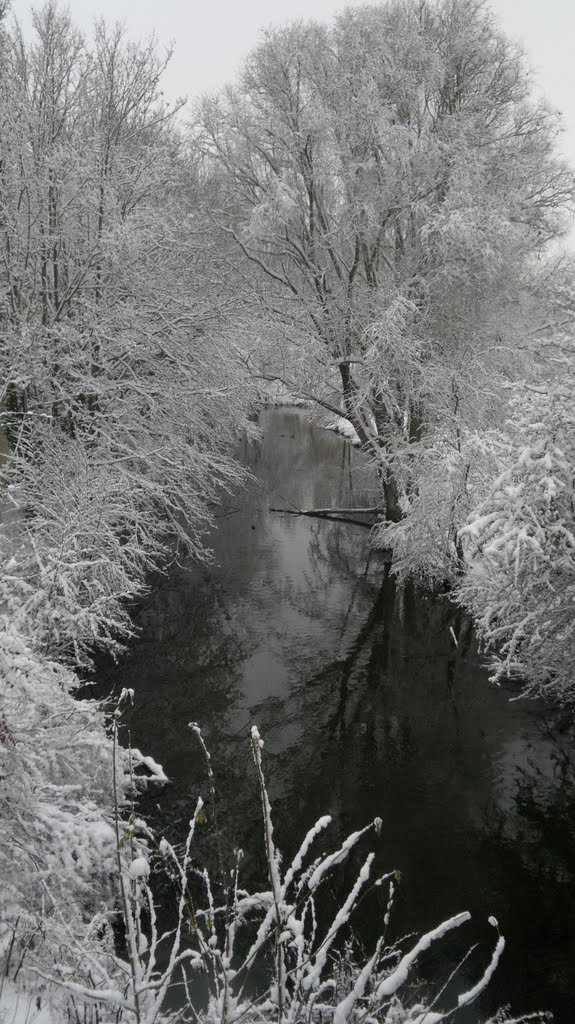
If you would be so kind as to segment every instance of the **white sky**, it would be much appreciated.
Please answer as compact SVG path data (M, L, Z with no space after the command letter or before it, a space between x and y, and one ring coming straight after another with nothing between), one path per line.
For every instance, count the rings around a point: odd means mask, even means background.
M82 30L88 32L95 17L102 15L108 21L124 21L132 38L147 37L153 30L162 44L175 43L175 53L164 81L164 90L168 98L187 95L192 98L202 92L217 88L232 77L242 58L256 42L259 28L269 24L278 24L296 18L326 20L346 5L344 0L230 0L69 0L68 5L75 21ZM522 42L548 100L563 112L566 131L562 148L575 165L575 3L571 0L490 0L506 33ZM12 11L19 19L29 25L30 0L13 0Z

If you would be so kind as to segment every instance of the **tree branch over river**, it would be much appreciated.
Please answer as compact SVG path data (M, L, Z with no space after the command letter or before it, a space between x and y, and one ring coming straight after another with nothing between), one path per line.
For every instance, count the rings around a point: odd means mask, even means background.
M363 520L350 518L351 516L360 514L381 516L383 512L382 506L377 506L370 508L339 508L313 509L305 510L296 508L292 509L270 507L269 511L273 513L330 520L360 526L368 529L372 529L374 523L368 523Z

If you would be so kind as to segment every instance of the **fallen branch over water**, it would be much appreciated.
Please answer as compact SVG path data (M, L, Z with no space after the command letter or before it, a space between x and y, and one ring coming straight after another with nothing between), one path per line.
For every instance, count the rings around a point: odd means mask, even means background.
M385 510L380 506L369 508L323 508L306 510L302 510L294 507L294 510L276 508L270 507L269 512L284 512L288 514L311 516L319 516L321 517L334 514L380 514Z
M361 514L378 515L383 513L383 509L379 506L370 508L335 508L313 509L304 510L295 508L291 509L270 507L269 512L280 513L290 515L317 518L356 525L371 529L373 524L368 523L363 520L351 519L349 516Z

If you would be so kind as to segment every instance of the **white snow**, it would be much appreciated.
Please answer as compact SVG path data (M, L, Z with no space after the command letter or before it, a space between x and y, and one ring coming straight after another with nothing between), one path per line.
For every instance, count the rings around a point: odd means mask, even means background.
M61 1024L61 1018L55 1015L45 1004L45 998L43 993L26 991L13 984L10 980L4 979L1 992L0 1005L0 1024Z
M129 868L130 875L134 878L148 878L150 874L150 866L148 861L145 857L141 856L136 858L130 863Z
M377 998L381 999L394 994L407 979L411 967L421 952L428 949L433 942L442 937L449 931L459 927L472 918L469 912L463 912L447 920L436 928L422 936L410 952L403 956L399 963L392 973L379 984L377 991Z
M325 429L336 433L349 440L354 447L361 447L361 442L355 429L349 420L344 417L338 417L326 424Z

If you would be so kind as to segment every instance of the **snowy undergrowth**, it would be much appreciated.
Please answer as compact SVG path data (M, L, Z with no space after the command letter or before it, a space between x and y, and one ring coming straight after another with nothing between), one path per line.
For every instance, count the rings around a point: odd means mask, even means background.
M96 702L74 697L79 681L72 671L33 651L5 616L0 618L0 677L2 688L0 715L0 869L2 884L0 900L0 962L4 979L19 994L19 1006L26 1006L26 992L34 991L34 1006L42 1004L42 987L35 972L51 970L56 954L68 958L71 945L91 941L103 946L111 942L108 924L116 893L116 846L114 824L114 752L112 738L107 734L101 709ZM131 768L126 753L116 752L117 797L122 804ZM148 776L164 780L160 769L137 751L131 751L132 774L140 763ZM0 1020L12 1021L7 1007L15 1000L1 995Z
M414 941L393 945L385 941L398 874L394 872L376 876L374 851L360 856L360 845L383 829L378 818L328 852L322 839L332 819L322 816L304 838L293 860L284 868L276 844L262 761L263 743L256 727L252 728L251 749L259 784L263 838L268 878L262 889L251 893L241 887L241 851L235 850L233 865L220 864L220 878L212 878L197 860L195 832L213 812L215 822L215 787L211 761L198 727L191 725L207 757L209 798L206 807L199 797L190 820L188 836L182 851L178 851L165 839L157 839L142 820L135 819L116 847L128 955L124 960L94 943L86 972L86 943L76 943L77 964L55 962L44 978L78 1001L78 1005L97 1007L98 1022L133 1021L137 1024L165 1024L169 1021L194 1021L198 1024L298 1024L339 1024L369 1022L381 1024L438 1024L475 1000L489 983L506 945L494 918L489 919L496 933L492 950L474 982L462 985L459 996L446 998L441 981L427 998L415 993L414 974L423 954L448 934L468 924L468 912L456 914ZM349 934L349 921L361 900L379 890L385 894L382 904L382 934L370 955L358 961ZM150 880L152 855L133 845L138 836L175 881L176 921L171 931L160 934ZM337 868L353 859L360 864L355 880L331 921L321 923L315 905ZM163 1009L168 989L178 981L181 987L180 1010ZM535 1014L514 1021L542 1021L542 1015ZM501 1013L492 1022L510 1019Z
M43 1001L37 992L28 991L24 988L4 979L0 996L0 1024L60 1024L53 1007L43 1005Z

